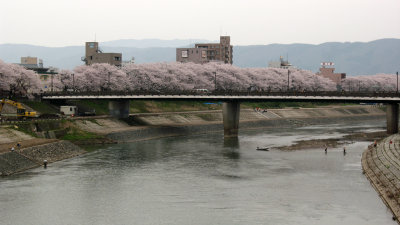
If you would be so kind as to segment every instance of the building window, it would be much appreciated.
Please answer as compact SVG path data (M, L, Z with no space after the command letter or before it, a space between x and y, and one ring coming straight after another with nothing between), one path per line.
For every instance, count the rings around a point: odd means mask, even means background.
M115 62L116 61L120 61L120 57L116 57L118 56L114 57Z

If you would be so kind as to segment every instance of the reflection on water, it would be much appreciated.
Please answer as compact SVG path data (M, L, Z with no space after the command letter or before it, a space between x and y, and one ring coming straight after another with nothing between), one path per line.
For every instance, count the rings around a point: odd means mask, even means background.
M300 138L335 135L335 129L322 127L311 129L273 129L242 131L238 139L224 139L222 135L213 134L171 138L116 145L72 159L51 164L47 170L39 168L14 176L0 179L0 210L1 224L185 224L372 224L395 224L391 219L391 215L361 172L360 157L368 143L358 142L346 146L346 154L343 154L343 148L329 149L326 155L322 149L287 152L275 150L267 151L256 151L257 146L277 146L290 144ZM370 129L378 128L383 125L380 121L370 125Z

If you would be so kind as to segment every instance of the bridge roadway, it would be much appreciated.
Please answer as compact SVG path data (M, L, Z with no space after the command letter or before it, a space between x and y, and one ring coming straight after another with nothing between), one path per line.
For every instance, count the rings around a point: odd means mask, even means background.
M162 93L158 92L86 92L81 93L75 92L59 92L55 93L47 93L42 96L42 99L53 100L91 99L120 100L183 100L206 101L279 101L316 102L343 102L366 103L400 103L400 94L396 93L351 92L212 92L208 93L180 92L175 93L165 92Z
M223 101L223 114L224 136L237 136L239 127L240 102L269 101L312 102L339 102L362 103L383 103L387 104L387 131L389 134L398 133L399 110L400 94L396 92L376 93L378 92L230 92L232 91L222 92L219 91L206 93L198 93L191 91L186 92L177 92L173 93L167 92L82 92L70 92L46 93L41 98L45 100L80 100L84 99L103 100L109 100L109 109L111 115L121 118L129 116L129 100L148 100L171 101L183 100L198 101Z

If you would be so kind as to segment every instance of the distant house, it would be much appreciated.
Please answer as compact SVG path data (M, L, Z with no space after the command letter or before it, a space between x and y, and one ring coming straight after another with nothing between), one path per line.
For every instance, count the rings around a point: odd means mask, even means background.
M334 67L334 63L332 62L322 62L321 64L321 68L318 70L320 71L315 74L329 79L337 84L338 88L342 86L341 85L342 80L346 78L346 73L334 73L335 68Z
M43 67L43 60L36 57L32 57L29 56L25 57L21 57L21 63L17 65L23 66L26 69L35 71L38 75L41 83L41 87L42 91L49 91L53 88L52 85L52 79L55 74L57 74L57 68L47 67L49 68Z
M85 56L81 58L85 63L87 65L91 65L97 63L107 63L111 65L120 66L121 66L122 62L122 53L104 53L99 49L99 45L98 42L86 42L85 52Z

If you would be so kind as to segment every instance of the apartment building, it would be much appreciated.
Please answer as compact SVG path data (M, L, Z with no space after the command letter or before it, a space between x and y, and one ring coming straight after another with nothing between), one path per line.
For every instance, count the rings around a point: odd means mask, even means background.
M320 71L315 74L326 78L327 78L331 80L340 86L342 81L342 80L346 78L346 73L334 73L335 68L334 67L334 63L332 62L322 62L321 64L321 68L318 70Z
M176 48L176 62L190 62L199 63L216 62L220 62L228 64L233 64L233 47L230 43L230 36L220 36L220 43L201 43L195 44L195 48Z
M82 61L84 61L86 65L90 65L96 63L106 63L117 66L121 66L122 62L122 53L104 53L99 49L99 45L98 42L86 42L85 49L85 57L82 57Z

